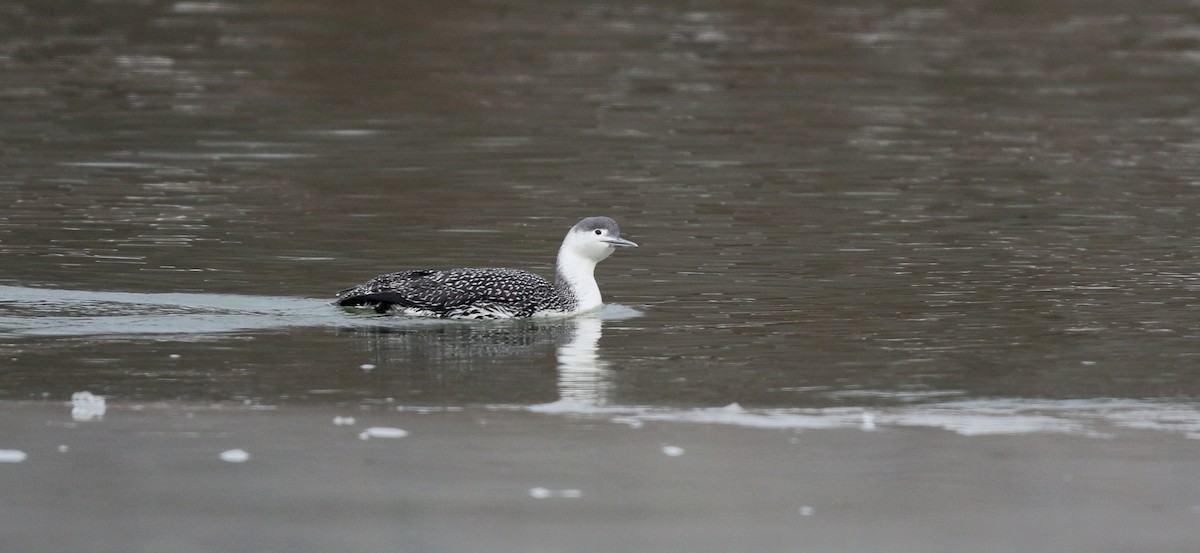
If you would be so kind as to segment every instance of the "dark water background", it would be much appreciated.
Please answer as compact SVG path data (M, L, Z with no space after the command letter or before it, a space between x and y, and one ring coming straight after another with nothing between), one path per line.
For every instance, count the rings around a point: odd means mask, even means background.
M560 235L581 215L612 214L644 248L612 257L598 271L607 300L646 313L605 334L603 356L618 368L617 395L632 403L811 405L845 389L940 391L969 396L1171 398L1200 397L1196 247L1200 31L1194 5L1168 2L1134 8L1123 2L902 4L874 3L454 3L423 7L385 2L37 2L4 3L3 82L0 242L4 282L14 286L126 292L184 292L322 298L380 272L415 266L519 266L549 274ZM441 372L444 358L381 367L386 382L324 382L363 357L362 344L325 320L311 328L169 336L47 339L23 336L21 293L6 298L5 397L16 399L86 388L119 397L212 399L302 397L297 381L357 394L405 394L413 371ZM421 402L518 400L547 363L532 351L497 369L487 355L454 360L444 368L487 381L496 398L424 389ZM105 315L109 309L63 304L67 315ZM164 347L193 361L161 368ZM146 368L171 373L169 378L126 378Z
M497 2L285 1L207 2L36 0L0 4L0 401L64 401L84 389L117 405L147 404L326 407L539 405L569 399L587 406L640 406L624 415L645 419L734 404L769 415L834 409L832 426L887 424L925 426L906 417L953 411L950 429L999 412L998 428L1021 432L1027 410L1084 435L1116 426L1168 430L1175 447L1195 452L1200 424L1200 270L1197 265L1200 180L1200 7L1188 1L958 2ZM607 311L579 320L473 325L411 323L341 312L326 303L333 293L382 272L417 267L514 266L549 275L561 236L580 217L612 215L640 248L618 252L597 269Z

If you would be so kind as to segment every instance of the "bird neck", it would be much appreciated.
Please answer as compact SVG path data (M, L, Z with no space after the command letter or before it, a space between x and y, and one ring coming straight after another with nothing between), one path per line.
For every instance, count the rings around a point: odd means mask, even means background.
M585 311L597 308L602 305L602 297L597 283L594 277L594 270L598 261L582 256L569 248L567 244L563 244L559 251L557 259L556 278L557 284L571 294L576 302L576 311Z

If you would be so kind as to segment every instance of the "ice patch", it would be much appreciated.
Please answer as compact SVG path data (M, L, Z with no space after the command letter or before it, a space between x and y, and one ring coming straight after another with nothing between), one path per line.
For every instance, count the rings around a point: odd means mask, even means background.
M182 1L175 3L172 7L172 11L176 13L185 14L208 14L231 13L238 11L238 7L228 3L212 1Z
M1043 433L1084 434L1084 426L1079 422L1051 416L1011 413L993 413L983 412L975 413L946 410L942 412L935 411L926 412L902 413L890 418L888 423L897 426L929 427L940 428L966 436Z
M1190 403L1103 399L1083 400L1039 400L992 398L986 399L909 405L887 408L836 407L832 408L748 409L734 403L723 407L678 409L664 407L600 405L565 399L551 403L529 406L507 407L551 415L606 418L612 422L638 428L648 422L696 423L771 429L807 430L814 429L857 429L867 432L889 427L939 428L965 436L1010 435L1045 433L1105 438L1122 429L1172 432L1190 439L1200 439L1200 404Z
M684 448L676 446L668 445L664 445L661 449L662 453L668 456L673 457L677 457L682 456L685 452Z
M875 418L873 414L865 411L862 415L862 421L860 426L861 430L866 431L872 431L876 430Z
M409 412L419 414L432 414L437 413L460 412L464 411L464 408L451 406L415 406L397 405L394 410L401 412Z
M553 490L542 487L534 487L529 490L529 495L536 499L559 498L578 498L582 496L581 490L575 489L569 489Z
M20 463L26 460L27 456L25 452L18 450L4 449L0 449L0 463Z
M250 457L249 453L241 449L232 449L222 452L219 456L221 460L232 463L242 463L248 461Z
M568 399L562 399L558 401L550 403L533 405L528 407L529 411L537 413L554 414L572 414L586 412L593 414L602 414L606 413L619 414L627 413L628 408L599 406L591 402Z
M359 434L359 438L364 441L373 438L386 438L393 439L402 438L408 435L407 431L398 428L382 427L371 427L364 430Z
M609 421L618 424L623 424L628 426L631 428L640 428L644 426L644 423L640 420L636 418L631 417L617 416L619 417L614 417Z

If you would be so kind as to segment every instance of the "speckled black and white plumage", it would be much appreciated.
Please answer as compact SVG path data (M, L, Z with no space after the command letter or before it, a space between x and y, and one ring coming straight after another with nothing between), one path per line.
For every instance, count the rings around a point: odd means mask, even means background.
M381 275L363 284L339 293L337 303L343 306L368 306L381 313L394 310L403 314L449 318L500 318L529 317L542 312L567 312L574 308L574 298L569 289L557 287L541 276L523 270L500 268L461 268L445 270L411 270Z
M552 315L565 315L598 307L601 303L600 292L593 275L594 265L610 255L614 247L637 247L634 243L621 238L616 222L606 217L588 217L574 226L564 239L558 254L556 280L553 284L541 276L523 270L503 268L466 268L443 270L410 270L381 275L365 283L338 293L335 303L341 306L365 306L381 313L393 312L408 315L468 319L513 318Z

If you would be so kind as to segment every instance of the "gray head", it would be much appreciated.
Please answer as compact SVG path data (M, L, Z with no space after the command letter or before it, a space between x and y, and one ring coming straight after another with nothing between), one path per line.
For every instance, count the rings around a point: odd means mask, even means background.
M564 241L564 246L584 257L591 259L595 262L604 259L613 252L614 248L623 247L637 247L637 243L621 238L619 228L616 221L608 217L588 217L574 225Z
M602 216L586 217L580 221L572 228L572 232L580 232L590 234L595 237L600 241L608 244L614 247L637 247L637 244L621 238L619 228L617 222L611 218Z

